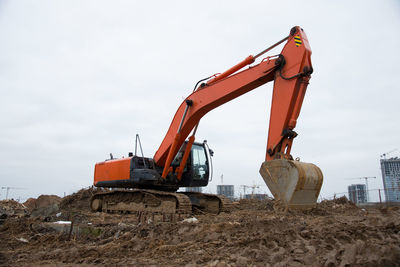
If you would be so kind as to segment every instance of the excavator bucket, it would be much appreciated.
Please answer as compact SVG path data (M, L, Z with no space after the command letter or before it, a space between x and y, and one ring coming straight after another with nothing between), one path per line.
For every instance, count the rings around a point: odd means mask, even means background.
M260 169L260 173L275 199L280 200L289 208L306 209L315 206L317 200L319 195L323 180L323 175L320 169L315 165L311 163L305 163L297 161L282 159L277 159L263 162Z

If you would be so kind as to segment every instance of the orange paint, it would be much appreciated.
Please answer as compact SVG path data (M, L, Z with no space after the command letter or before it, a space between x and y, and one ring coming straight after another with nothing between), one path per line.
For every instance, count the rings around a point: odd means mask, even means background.
M129 158L125 158L112 160L96 163L95 167L94 178L94 185L101 181L125 180L126 180L130 178L130 169L131 157L127 157Z

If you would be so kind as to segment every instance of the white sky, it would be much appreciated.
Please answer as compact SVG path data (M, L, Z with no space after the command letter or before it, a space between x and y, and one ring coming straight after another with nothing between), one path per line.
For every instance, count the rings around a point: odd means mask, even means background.
M312 59L314 70L296 129L299 135L294 142L292 154L303 161L316 163L325 174L321 195L327 198L338 192L345 192L349 184L363 182L363 180L345 180L352 177L377 176L369 185L370 189L382 188L379 160L382 153L399 148L400 114L398 105L400 97L399 55L400 1L284 1L197 1L0 1L0 185L25 188L11 191L9 197L25 199L43 194L68 194L92 184L94 164L107 158L110 152L119 157L133 150L135 134L140 134L146 156L152 157L159 146L180 103L191 91L195 83L200 79L225 70L251 54L255 54L287 35L292 26L299 25L306 31L313 51ZM207 191L214 193L223 173L225 184L243 185L265 185L258 171L265 156L268 121L272 87L271 82L207 114L200 123L197 140L207 139L215 154L213 163L215 176ZM5 190L0 190L0 199L5 198ZM396 151L389 156L398 156L400 152ZM271 53L279 53L281 47Z

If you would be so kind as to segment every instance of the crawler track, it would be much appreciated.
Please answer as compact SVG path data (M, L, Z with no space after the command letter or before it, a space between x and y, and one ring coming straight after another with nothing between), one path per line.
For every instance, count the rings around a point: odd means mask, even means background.
M186 217L192 214L192 207L194 207L208 213L212 213L216 214L229 211L231 207L231 201L224 196L220 195L206 194L194 192L187 192L177 193L154 190L142 189L134 189L132 190L114 190L110 192L104 192L95 194L91 199L91 209L94 211L100 211L110 213L133 213L137 214L140 221L151 219L153 220L172 221L178 220Z
M218 214L221 212L227 212L231 211L232 205L231 200L226 197L227 196L222 195L208 194L204 193L192 192L185 192L182 194L184 194L189 197L191 201L193 206L205 212L210 213Z

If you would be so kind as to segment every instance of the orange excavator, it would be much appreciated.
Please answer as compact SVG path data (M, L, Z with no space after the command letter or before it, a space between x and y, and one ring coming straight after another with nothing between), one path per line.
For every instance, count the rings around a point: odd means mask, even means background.
M230 202L225 196L193 192L176 192L181 187L198 187L207 186L212 172L211 157L213 153L205 140L203 143L195 142L195 135L201 118L210 111L270 81L274 81L273 93L265 161L261 164L260 173L275 198L289 208L307 208L315 205L322 185L323 176L321 170L315 165L294 160L290 153L293 141L297 134L294 130L313 69L311 62L311 49L306 35L302 28L296 26L291 29L288 36L254 56L249 56L244 60L221 74L211 76L198 82L193 91L180 105L160 146L153 158L135 155L131 151L128 157L117 159L112 158L95 165L94 182L95 187L114 188L113 190L96 193L91 200L92 211L149 213L156 214L191 214L193 207L208 212L217 213L230 209ZM265 53L282 43L286 43L279 55L263 57L258 64L251 65Z

